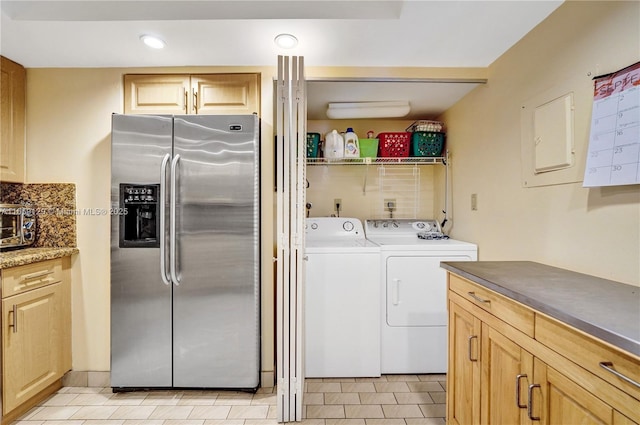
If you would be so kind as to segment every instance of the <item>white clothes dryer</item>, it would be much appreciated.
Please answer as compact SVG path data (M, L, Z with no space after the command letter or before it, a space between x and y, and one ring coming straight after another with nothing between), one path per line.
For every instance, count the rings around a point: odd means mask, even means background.
M380 245L381 253L381 374L412 374L447 373L447 292L446 271L440 267L440 261L477 261L477 246L471 243L450 239L443 234L437 221L413 219L365 220L365 230L367 239Z
M310 218L306 219L304 308L305 350L305 367L306 377L380 377L380 323L379 319L380 303L380 249L376 244L366 240L362 223L358 218Z

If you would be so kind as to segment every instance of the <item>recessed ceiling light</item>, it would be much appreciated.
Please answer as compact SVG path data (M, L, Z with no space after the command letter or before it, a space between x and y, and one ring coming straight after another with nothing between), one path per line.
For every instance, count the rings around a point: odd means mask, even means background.
M280 34L276 36L274 40L276 44L280 47L285 49L289 49L293 48L297 46L298 41L296 37L290 34Z
M155 49L161 49L165 47L166 43L161 39L155 36L148 35L144 35L140 36L141 41L142 41L148 46Z

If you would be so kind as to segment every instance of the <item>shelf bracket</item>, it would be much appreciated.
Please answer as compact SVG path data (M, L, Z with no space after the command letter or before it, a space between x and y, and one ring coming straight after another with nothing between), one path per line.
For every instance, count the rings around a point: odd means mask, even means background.
M366 157L365 159L364 157L364 165L365 163L364 172L363 191L363 195L366 195L367 182L369 169L369 165L372 163L372 159L370 157Z

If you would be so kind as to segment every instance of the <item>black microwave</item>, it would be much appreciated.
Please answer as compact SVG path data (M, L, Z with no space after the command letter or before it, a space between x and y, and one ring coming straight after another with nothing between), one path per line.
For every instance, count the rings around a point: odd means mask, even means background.
M0 250L15 248L26 247L34 243L36 235L36 218L34 209L30 207L18 204L0 204Z

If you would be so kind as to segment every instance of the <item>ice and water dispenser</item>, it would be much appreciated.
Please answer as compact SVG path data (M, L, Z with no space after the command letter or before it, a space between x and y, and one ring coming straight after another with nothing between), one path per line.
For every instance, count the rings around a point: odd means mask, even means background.
M119 246L127 248L141 247L142 248L159 247L159 238L160 234L159 221L159 184L143 185L124 183L120 185L120 211L125 212L120 217L120 225Z

